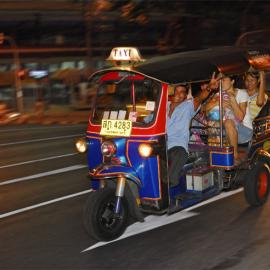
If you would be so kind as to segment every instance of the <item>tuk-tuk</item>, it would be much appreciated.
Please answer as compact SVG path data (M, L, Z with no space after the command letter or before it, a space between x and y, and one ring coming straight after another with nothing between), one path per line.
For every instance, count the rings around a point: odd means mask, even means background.
M91 109L86 137L77 141L76 146L80 152L87 152L88 163L92 189L85 206L83 219L86 230L93 238L103 241L109 241L118 237L123 233L132 220L144 222L144 215L151 214L161 215L174 213L218 194L223 190L244 186L244 193L248 203L253 206L263 205L266 201L269 193L270 155L270 105L268 101L254 123L254 134L252 140L246 145L241 146L241 150L244 154L244 161L238 166L234 166L233 148L225 142L224 136L223 121L219 119L219 125L215 126L217 140L210 140L209 128L205 122L200 120L200 108L192 121L190 127L189 158L184 167L177 187L170 188L168 173L167 138L166 129L167 103L173 92L173 86L178 84L189 83L192 87L210 79L213 72L229 75L240 75L249 70L250 66L246 52L240 48L227 47L179 53L167 56L159 57L144 62L136 48L125 48L121 47L113 49L108 60L116 62L114 67L98 71L91 76L90 82L95 90L95 96ZM222 83L220 79L219 93L219 113L222 120Z

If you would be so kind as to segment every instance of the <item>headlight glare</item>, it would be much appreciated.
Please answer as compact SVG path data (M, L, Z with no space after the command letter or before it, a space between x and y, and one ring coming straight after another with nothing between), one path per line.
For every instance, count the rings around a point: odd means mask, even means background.
M146 143L141 143L143 144L140 144L138 149L139 153L142 157L148 157L153 153L153 149L151 145Z
M86 140L83 138L81 138L77 140L75 146L76 144L76 147L77 151L81 153L85 153L87 150L88 146Z

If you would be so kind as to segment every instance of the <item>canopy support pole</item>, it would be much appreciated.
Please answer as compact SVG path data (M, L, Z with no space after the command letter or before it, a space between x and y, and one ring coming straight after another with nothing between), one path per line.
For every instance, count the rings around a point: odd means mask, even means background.
M134 80L132 82L132 100L133 112L136 112L135 95L135 91Z
M223 106L222 89L222 81L220 78L219 83L219 112L220 120L219 118L220 122L220 147L223 147Z

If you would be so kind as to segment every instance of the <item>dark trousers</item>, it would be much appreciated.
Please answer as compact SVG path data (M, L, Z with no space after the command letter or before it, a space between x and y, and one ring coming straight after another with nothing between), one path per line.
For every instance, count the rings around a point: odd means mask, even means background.
M180 174L182 169L186 162L188 158L188 154L184 148L180 146L176 146L168 150L169 171L169 173L170 186L177 186L179 183Z

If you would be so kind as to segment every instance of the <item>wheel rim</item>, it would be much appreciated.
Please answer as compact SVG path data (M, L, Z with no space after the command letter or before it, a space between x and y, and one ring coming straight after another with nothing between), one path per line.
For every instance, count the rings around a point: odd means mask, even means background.
M113 231L120 227L122 223L122 221L121 217L115 217L114 210L115 206L115 202L113 201L107 201L101 208L101 209L99 213L99 223L102 228L107 231Z
M261 172L258 177L258 194L259 198L264 198L266 196L268 188L268 177L266 172Z

